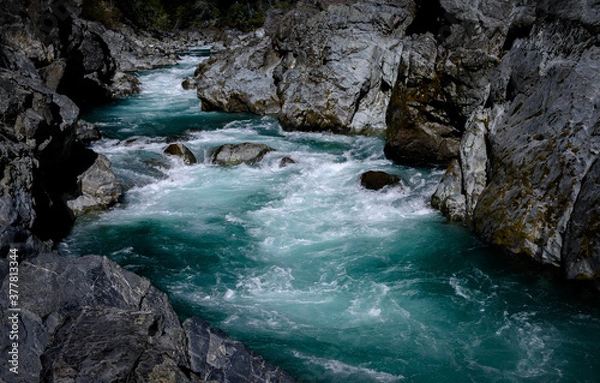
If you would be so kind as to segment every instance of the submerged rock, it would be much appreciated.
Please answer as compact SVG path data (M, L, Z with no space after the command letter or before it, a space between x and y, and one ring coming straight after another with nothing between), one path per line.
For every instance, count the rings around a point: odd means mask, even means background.
M394 175L381 171L369 171L362 174L360 180L362 186L368 189L373 190L379 190L387 186L396 185L400 183L400 179L398 176Z
M185 165L189 165L196 164L197 160L195 156L188 147L183 144L179 143L173 143L164 148L164 153L176 156L182 158Z
M287 156L286 156L282 158L279 163L279 167L282 168L292 164L293 164L297 163L291 157Z
M220 147L212 154L211 161L213 163L222 166L235 166L243 163L247 165L252 165L260 161L268 153L275 150L264 144L248 143L244 143L240 144L225 144Z

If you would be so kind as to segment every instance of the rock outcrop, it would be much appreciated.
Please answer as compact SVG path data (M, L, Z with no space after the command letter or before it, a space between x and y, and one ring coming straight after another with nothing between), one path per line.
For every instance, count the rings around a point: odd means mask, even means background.
M234 382L242 381L292 383L293 379L289 375L266 362L239 342L232 341L222 332L195 318L188 320L182 327L165 294L152 287L149 281L123 269L105 257L94 256L72 259L53 254L44 254L19 265L19 311L12 312L18 319L18 342L19 354L18 375L10 372L7 358L0 359L0 380L14 383L39 381L56 382L109 382L133 380L143 382L203 382L207 381ZM8 279L0 289L0 310L9 314ZM7 335L0 338L0 349L8 354L13 344ZM12 322L4 320L0 322L1 334L11 334Z
M600 152L598 101L600 97L599 56L597 31L600 24L600 6L578 3L577 13L565 8L557 1L544 1L531 6L525 14L536 16L522 21L504 45L508 50L492 74L488 99L474 110L467 123L460 147L460 166L453 165L453 186L439 188L435 198L445 210L462 211L462 217L484 240L527 258L561 268L568 279L597 279L600 275L600 250L597 227L598 195L597 159Z
M199 66L195 80L198 85L198 95L205 110L223 110L231 112L248 112L278 116L284 128L290 130L349 132L382 132L385 128L385 111L395 82L402 50L402 38L414 6L411 1L401 2L391 1L355 1L346 3L334 1L301 1L287 14L272 14L263 29L250 34L230 37L224 50Z
M226 144L221 146L215 150L211 157L211 162L220 166L235 166L243 163L247 165L252 165L260 161L268 153L275 150L264 144L250 143L244 143L240 144Z

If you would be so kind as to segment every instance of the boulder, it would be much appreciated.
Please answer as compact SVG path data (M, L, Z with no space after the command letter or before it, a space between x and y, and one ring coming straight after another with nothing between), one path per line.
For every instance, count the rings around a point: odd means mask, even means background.
M279 166L281 168L286 167L289 165L297 163L291 157L287 156L284 157L280 159Z
M400 179L398 176L394 175L381 171L367 171L361 175L360 182L362 186L368 189L373 190L379 190L387 186L391 186L396 185L400 183Z
M188 347L187 352L190 357L190 368L207 381L230 383L241 381L267 383L271 382L286 383L293 383L294 381L286 372L272 365L240 342L232 340L222 331L211 326L199 318L195 317L187 320L182 324L185 332Z
M188 319L182 327L166 295L152 286L148 280L125 270L105 257L89 256L78 258L67 258L54 254L43 254L23 262L19 265L19 312L15 312L19 320L19 375L9 371L8 357L0 359L0 381L13 382L28 382L37 381L112 382L133 380L143 382L204 382L208 381L231 382L273 382L290 383L294 380L285 372L273 366L239 342L230 340L226 334L197 318ZM9 313L9 282L5 279L0 289L0 311ZM9 351L12 345L7 335L0 338L0 349ZM10 334L11 321L3 320L0 324L2 334Z
M75 215L79 215L89 211L105 209L117 203L122 194L121 186L117 180L115 175L111 168L111 164L106 156L99 154L93 164L82 174L78 177L78 181L80 196L73 200L67 201L67 206L72 210Z
M216 149L211 158L211 162L220 166L235 166L243 163L247 165L252 165L260 161L268 153L275 150L264 144L250 143L243 143L241 144L225 144Z
M179 143L173 143L164 148L164 153L176 156L182 158L185 165L191 165L197 163L197 159L188 147L183 144Z
M200 65L197 71L198 95L205 110L219 110L277 115L285 130L328 131L343 133L383 132L385 128L385 111L396 79L402 48L401 38L410 21L412 2L366 0L358 2L300 2L284 15L271 13L265 23L265 28L249 34L228 37L223 50Z

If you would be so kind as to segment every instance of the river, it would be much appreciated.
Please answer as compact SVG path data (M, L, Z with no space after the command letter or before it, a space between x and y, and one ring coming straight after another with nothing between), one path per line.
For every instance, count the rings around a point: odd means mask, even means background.
M515 267L459 225L450 224L428 204L444 169L399 167L383 157L383 138L312 133L284 132L275 118L201 111L195 92L181 89L180 83L203 58L201 53L183 56L179 66L137 73L142 84L141 94L88 112L84 118L97 124L105 137L92 148L108 156L126 191L123 202L109 211L80 217L71 233L58 247L67 257L93 253L107 256L126 268L150 279L154 285L168 294L180 318L197 315L219 327L292 374L300 382L600 382L600 307L594 299L575 299L578 290ZM223 143L262 142L276 149L257 165L222 168L209 163L210 152ZM362 171L381 170L401 176L403 185L376 192L363 189L358 182ZM200 161L192 167L162 153L168 142L184 142ZM279 162L286 155L297 163L280 168Z

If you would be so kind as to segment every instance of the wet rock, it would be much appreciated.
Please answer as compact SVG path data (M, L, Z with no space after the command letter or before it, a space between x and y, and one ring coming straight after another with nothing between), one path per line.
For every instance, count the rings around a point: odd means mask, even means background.
M198 81L194 78L193 77L189 77L184 80L181 85L183 89L188 90L190 90L197 89L198 85Z
M292 164L293 164L297 163L291 157L287 156L286 156L282 158L279 163L279 167L282 168Z
M169 145L164 149L164 153L176 156L182 158L185 165L191 165L197 163L197 159L188 147L183 144L179 143L174 143Z
M190 356L190 368L206 381L229 382L235 382L242 381L267 383L271 382L290 383L295 382L286 372L268 363L261 357L239 342L231 340L225 333L212 327L207 323L198 318L192 318L185 321L183 325L188 345L187 351Z
M106 156L99 154L91 167L78 177L78 186L81 194L77 199L67 201L67 205L76 216L92 210L103 210L117 203L122 194L121 187L114 173L111 168L111 164Z
M394 175L381 171L367 171L361 175L360 182L362 186L368 189L373 190L379 190L387 186L391 186L396 185L400 183L400 179L398 176Z
M211 162L220 166L235 166L243 163L247 165L252 165L260 161L268 153L275 150L264 144L248 143L243 143L241 144L225 144L218 148L211 156Z

